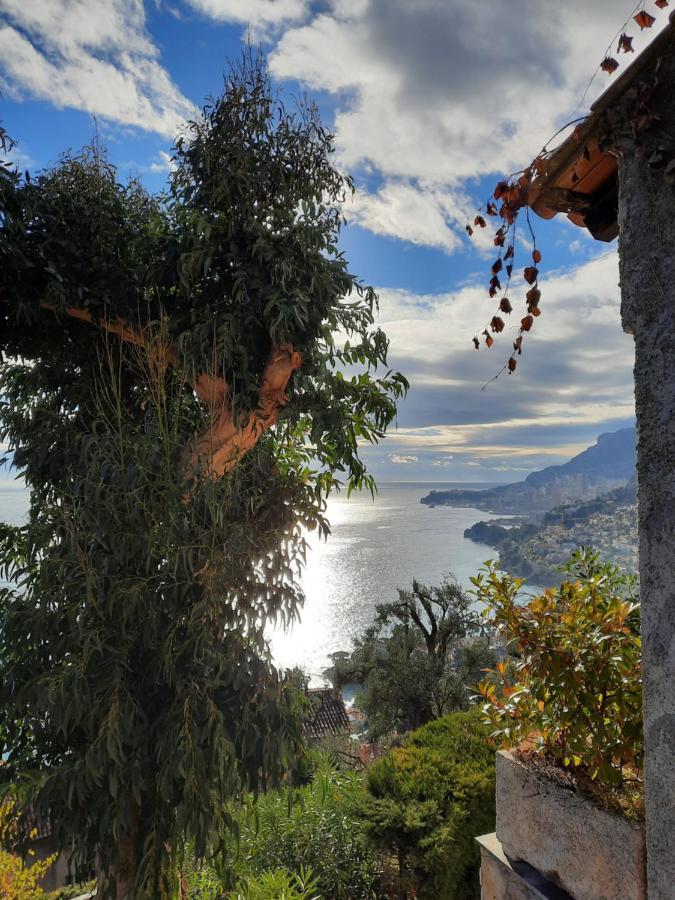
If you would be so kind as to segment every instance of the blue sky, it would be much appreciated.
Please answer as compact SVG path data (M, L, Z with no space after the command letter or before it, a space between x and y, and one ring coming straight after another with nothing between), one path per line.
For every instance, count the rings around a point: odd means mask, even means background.
M473 352L471 338L495 312L485 290L493 251L484 235L470 242L464 231L465 220L490 193L499 176L526 166L557 128L584 110L607 83L607 75L597 76L580 111L574 111L605 48L635 6L630 0L568 0L563 4L538 0L493 0L489 4L452 0L139 0L0 0L0 118L19 143L14 158L31 171L52 165L63 150L86 144L96 127L123 179L136 174L153 191L165 184L175 130L212 94L218 94L229 63L237 60L247 36L266 51L275 80L288 99L304 90L318 102L324 119L335 128L338 164L354 175L359 191L346 211L349 222L342 241L352 269L380 290L380 323L391 337L391 362L408 376L413 388L400 410L398 427L381 446L366 451L374 473L385 480L516 481L533 469L567 459L598 435L633 423L632 342L620 329L616 245L598 244L564 219L536 223L538 247L543 251L541 312L515 374L480 390L506 360L511 343L507 331L491 351ZM654 35L630 26L638 50ZM515 281L512 299L517 312L523 304L521 284ZM660 28L668 19L648 2Z

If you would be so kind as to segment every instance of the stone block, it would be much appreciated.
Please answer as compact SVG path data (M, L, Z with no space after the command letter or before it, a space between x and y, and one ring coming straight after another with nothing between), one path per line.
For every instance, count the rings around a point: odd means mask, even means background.
M480 872L481 888L481 900L572 900L567 893L546 880L528 864L523 862L515 863L509 860L504 853L496 834L489 834L477 838L481 853L481 868Z
M590 800L520 761L513 754L501 751L497 755L496 806L496 834L509 861L525 861L546 878L566 891L576 900L645 900L646 895L645 831L639 826L600 808Z

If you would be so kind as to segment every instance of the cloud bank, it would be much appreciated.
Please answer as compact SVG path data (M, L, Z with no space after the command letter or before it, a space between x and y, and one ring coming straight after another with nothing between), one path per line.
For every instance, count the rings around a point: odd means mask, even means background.
M336 100L335 126L342 164L350 170L377 174L383 183L376 193L361 200L357 218L373 231L454 251L460 245L453 210L464 208L461 185L489 174L506 174L527 164L555 131L572 117L593 69L602 58L607 41L633 9L633 0L568 0L563 4L523 0L494 0L490 3L468 3L463 0L331 0L311 20L287 28L272 50L271 69L278 77L297 79L311 89L329 92ZM607 83L597 78L586 98L584 108ZM654 35L636 35L637 50Z
M499 371L512 349L510 330L514 332L519 321L518 307L492 349L473 350L469 340L469 323L478 322L487 301L483 288L469 287L447 294L421 295L395 290L382 291L380 323L390 338L390 362L408 377L412 388L400 411L397 428L385 441L388 456L417 456L419 475L443 466L447 474L462 475L462 467L472 460L489 472L522 472L569 458L592 442L600 431L610 431L632 421L634 414L632 338L622 332L619 313L618 261L615 253L609 252L569 272L561 272L546 279L542 305L543 314L526 340L516 376L503 375L483 391L483 385ZM377 449L370 458L384 462L384 451ZM513 298L525 292L514 285Z
M0 11L5 22L0 25L0 68L5 88L11 96L46 100L58 107L73 107L121 124L161 133L172 140L180 123L194 113L194 105L183 96L160 61L159 51L146 31L144 0L0 0Z

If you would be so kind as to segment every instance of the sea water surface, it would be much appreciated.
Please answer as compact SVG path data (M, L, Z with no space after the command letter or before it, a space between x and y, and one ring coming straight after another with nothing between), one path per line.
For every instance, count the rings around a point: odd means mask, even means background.
M495 550L464 538L464 529L489 516L475 509L440 506L432 509L419 501L430 489L485 488L491 485L436 483L380 483L375 500L367 493L354 494L348 499L345 492L329 499L327 514L333 531L327 541L319 541L314 534L309 537L311 548L303 578L306 601L299 620L287 632L280 628L271 631L271 644L276 662L286 667L299 665L317 682L330 662L327 655L338 650L351 650L353 639L373 622L376 603L397 599L397 587L410 588L414 579L430 584L438 583L445 574L451 574L466 588L484 560L499 556Z
M410 588L413 578L428 584L437 583L445 573L452 573L463 586L470 587L469 579L486 559L497 557L496 551L463 538L464 529L487 516L475 509L438 506L432 509L419 501L431 489L482 487L490 486L441 483L381 483L375 499L365 492L346 497L346 492L330 498L327 510L332 532L327 541L320 541L315 534L309 535L310 550L302 581L306 598L300 619L286 630L280 627L268 629L275 662L282 667L300 666L317 682L321 681L321 673L331 663L327 655L338 650L350 650L354 638L372 623L376 604L396 599L398 587ZM19 523L26 517L28 498L25 489L0 489L0 521Z

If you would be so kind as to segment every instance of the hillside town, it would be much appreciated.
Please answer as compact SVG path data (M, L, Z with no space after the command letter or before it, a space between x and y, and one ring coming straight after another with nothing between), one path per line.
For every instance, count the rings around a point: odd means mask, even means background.
M521 577L530 578L545 585L558 583L561 576L557 567L564 563L574 551L582 547L589 547L598 552L603 559L610 560L623 571L629 574L636 573L638 564L637 523L637 506L633 504L618 505L610 512L593 513L588 518L570 525L560 524L545 524L532 536L519 541L507 539L500 551L500 563L508 570Z

